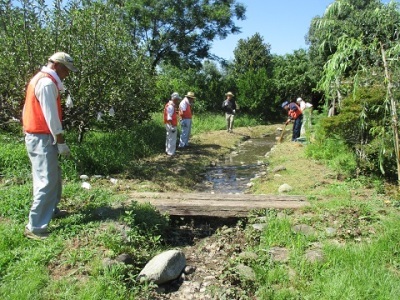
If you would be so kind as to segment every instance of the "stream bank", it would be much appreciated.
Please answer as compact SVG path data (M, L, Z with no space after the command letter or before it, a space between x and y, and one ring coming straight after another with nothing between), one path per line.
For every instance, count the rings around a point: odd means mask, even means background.
M248 291L223 277L229 274L229 262L246 250L246 227L248 222L248 218L231 218L227 219L198 217L170 217L174 228L166 242L172 246L180 248L185 254L187 265L191 272L172 282L160 286L153 295L154 299L248 299ZM251 128L238 128L234 134L228 134L221 139L222 133L207 133L194 138L191 149L179 154L174 158L179 164L182 160L189 161L193 160L192 155L199 157L204 153L217 152L202 158L207 161L208 167L201 175L203 179L195 185L193 190L199 192L224 194L233 193L247 193L253 179L266 173L267 165L265 156L276 143L276 134L281 132L276 130L276 126ZM216 134L220 137L217 141L224 141L226 144L206 150L201 146L207 144Z

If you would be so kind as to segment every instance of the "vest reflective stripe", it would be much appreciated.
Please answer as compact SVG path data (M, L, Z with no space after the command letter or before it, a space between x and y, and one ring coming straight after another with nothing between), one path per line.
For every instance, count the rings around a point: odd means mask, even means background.
M191 105L187 104L186 106L186 110L185 111L179 110L179 114L182 119L191 119L192 117L191 109Z
M40 73L40 75L36 76L32 79L28 85L26 95L25 103L23 111L23 127L24 131L28 133L47 134L52 134L47 124L42 110L39 102L35 94L35 89L37 82L41 79L45 77L50 78L56 85L56 80L48 74L44 73ZM61 99L60 94L58 94L57 101L58 115L61 122L62 120Z
M168 122L168 109L167 109L169 105L172 105L169 102L165 105L164 110L164 124L167 124ZM177 115L175 111L175 106L174 108L174 113L172 114L172 118L171 123L173 126L177 126Z

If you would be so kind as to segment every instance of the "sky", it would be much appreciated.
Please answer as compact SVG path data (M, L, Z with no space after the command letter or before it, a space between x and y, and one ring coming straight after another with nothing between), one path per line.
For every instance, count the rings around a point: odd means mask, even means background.
M260 34L264 42L270 44L272 54L283 55L293 53L293 51L301 48L307 49L305 39L313 17L323 15L327 6L335 1L333 0L237 0L246 6L246 18L243 22L235 20L235 24L241 28L241 34L233 35L229 35L225 40L215 40L210 52L227 60L234 60L233 51L237 45L238 39L248 39L256 33ZM383 3L390 2L384 0Z

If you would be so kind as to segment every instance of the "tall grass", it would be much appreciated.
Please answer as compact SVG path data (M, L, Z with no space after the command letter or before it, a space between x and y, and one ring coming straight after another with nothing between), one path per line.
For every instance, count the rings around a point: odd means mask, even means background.
M152 121L138 125L135 129L112 132L89 131L84 136L83 142L78 144L78 132L66 132L66 140L71 150L73 159L61 159L62 168L64 173L64 179L71 180L78 178L78 174L84 173L90 175L106 175L123 173L130 167L131 163L141 158L165 152L165 130L161 114L155 114ZM14 133L3 133L0 137L0 175L9 178L23 178L24 180L30 177L30 163L26 151L23 136L20 130L16 129ZM193 117L192 135L194 135L204 132L218 130L222 130L226 128L225 117L221 114L200 114ZM258 125L258 120L244 115L237 115L235 122L237 127Z
M192 130L193 134L196 134L204 132L211 131L226 130L226 125L225 114L214 114L206 113L208 114L194 115L193 120ZM258 120L250 116L241 114L240 113L235 116L234 123L234 127L240 127L255 126L260 124L260 120Z

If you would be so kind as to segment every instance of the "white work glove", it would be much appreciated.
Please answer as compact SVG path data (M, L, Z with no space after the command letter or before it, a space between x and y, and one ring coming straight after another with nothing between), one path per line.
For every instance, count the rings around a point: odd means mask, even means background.
M171 132L174 133L176 132L176 127L175 126L171 126Z
M236 112L236 110L233 110L234 115Z
M70 150L66 143L58 143L57 146L59 154L63 156L70 156Z

